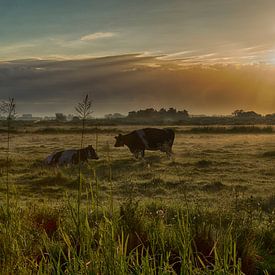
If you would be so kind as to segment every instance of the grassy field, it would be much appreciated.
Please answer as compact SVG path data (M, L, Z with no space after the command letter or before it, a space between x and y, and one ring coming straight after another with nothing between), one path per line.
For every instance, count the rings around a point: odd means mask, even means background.
M44 167L43 162L47 155L56 150L68 148L79 148L80 134L76 132L57 132L13 133L11 139L9 184L11 191L11 206L8 210L6 206L6 133L0 135L1 214L1 241L0 256L1 274L30 274L30 272L42 274L221 274L275 274L275 134L269 133L228 134L199 131L188 132L185 127L177 127L173 159L168 159L163 153L146 151L145 159L135 160L126 147L114 148L114 137L119 132L125 133L137 128L137 126L101 127L97 134L88 132L85 136L85 145L92 144L96 149L100 159L81 166L81 204L79 213L77 203L79 192L79 167Z

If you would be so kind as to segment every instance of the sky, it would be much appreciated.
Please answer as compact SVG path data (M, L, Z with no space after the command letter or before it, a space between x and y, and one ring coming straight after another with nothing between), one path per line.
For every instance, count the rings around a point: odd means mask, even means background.
M187 109L195 113L218 114L226 114L238 108L251 109L265 113L275 112L275 85L273 77L275 62L275 1L267 0L141 0L137 1L121 0L46 0L0 0L0 100L14 95L20 113L31 112L38 114L47 114L60 111L73 112L73 105L88 91L94 100L95 115L103 115L103 113L118 112L126 113L132 109L138 109L148 107L175 107Z

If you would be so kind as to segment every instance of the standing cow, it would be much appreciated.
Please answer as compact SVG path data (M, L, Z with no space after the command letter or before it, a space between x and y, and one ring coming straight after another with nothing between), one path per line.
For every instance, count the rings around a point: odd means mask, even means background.
M87 159L98 159L98 157L92 145L89 145L88 147L80 149L71 149L52 153L52 154L48 156L45 160L45 164L50 165L60 165L77 164L80 162L85 162L89 160Z
M116 139L115 147L120 147L126 145L136 158L138 158L140 152L143 158L145 150L150 150L154 151L159 150L162 152L166 152L167 156L171 157L172 151L172 147L174 140L175 134L173 130L171 129L143 128L145 129L136 130L128 134L124 135L120 134L114 138Z

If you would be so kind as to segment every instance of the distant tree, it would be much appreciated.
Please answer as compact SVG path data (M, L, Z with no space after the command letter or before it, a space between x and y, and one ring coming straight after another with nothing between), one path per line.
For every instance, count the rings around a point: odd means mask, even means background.
M261 117L261 115L253 111L246 111L240 110L236 110L232 113L235 117L248 118L254 118Z
M137 114L137 112L135 111L131 111L128 113L128 117L131 118L135 118Z
M159 114L163 115L167 113L165 112L167 112L165 108L161 108L159 111Z
M240 116L244 111L241 109L240 110L239 109L235 110L233 113L232 111L232 115L234 115L236 117Z
M188 111L184 109L183 111L179 111L178 113L186 117L189 117L189 115Z
M184 117L188 117L189 115L187 110L179 111L176 110L178 109L172 108L172 107L167 110L164 108L162 108L158 111L153 108L142 109L137 111L133 111L128 113L128 118L133 118L142 120L146 119L155 120L159 121L164 119L167 120L167 119L175 121L183 119Z
M137 112L138 117L143 118L152 118L152 117L156 111L152 108L146 108L148 109L140 110Z
M275 118L275 113L271 114L268 114L264 117L269 118Z
M70 121L75 122L81 121L79 120L81 119L77 116L73 116L72 120Z
M126 117L125 116L119 113L116 113L112 114L107 114L103 117L106 119L118 119Z
M171 115L173 115L177 113L177 110L176 109L171 107L171 108L168 109L167 113Z
M67 117L67 121L72 121L74 116L73 114L68 114Z
M56 121L60 122L64 122L68 120L67 119L66 115L65 115L62 113L57 113L55 114L56 118Z
M114 113L113 116L115 118L123 118L126 116L120 113Z
M153 108L147 108L145 111L148 113L153 113L157 111Z
M250 117L255 117L253 118L261 117L261 114L259 114L253 111L250 111L242 113L245 115L243 116Z

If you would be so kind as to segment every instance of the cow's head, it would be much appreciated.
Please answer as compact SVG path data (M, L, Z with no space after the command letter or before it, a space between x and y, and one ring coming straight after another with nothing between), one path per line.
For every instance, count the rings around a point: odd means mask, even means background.
M87 147L88 151L88 157L92 159L99 159L98 155L97 154L92 145L90 145Z
M114 146L116 147L120 147L124 146L123 136L120 134L119 135L115 137L116 141Z

